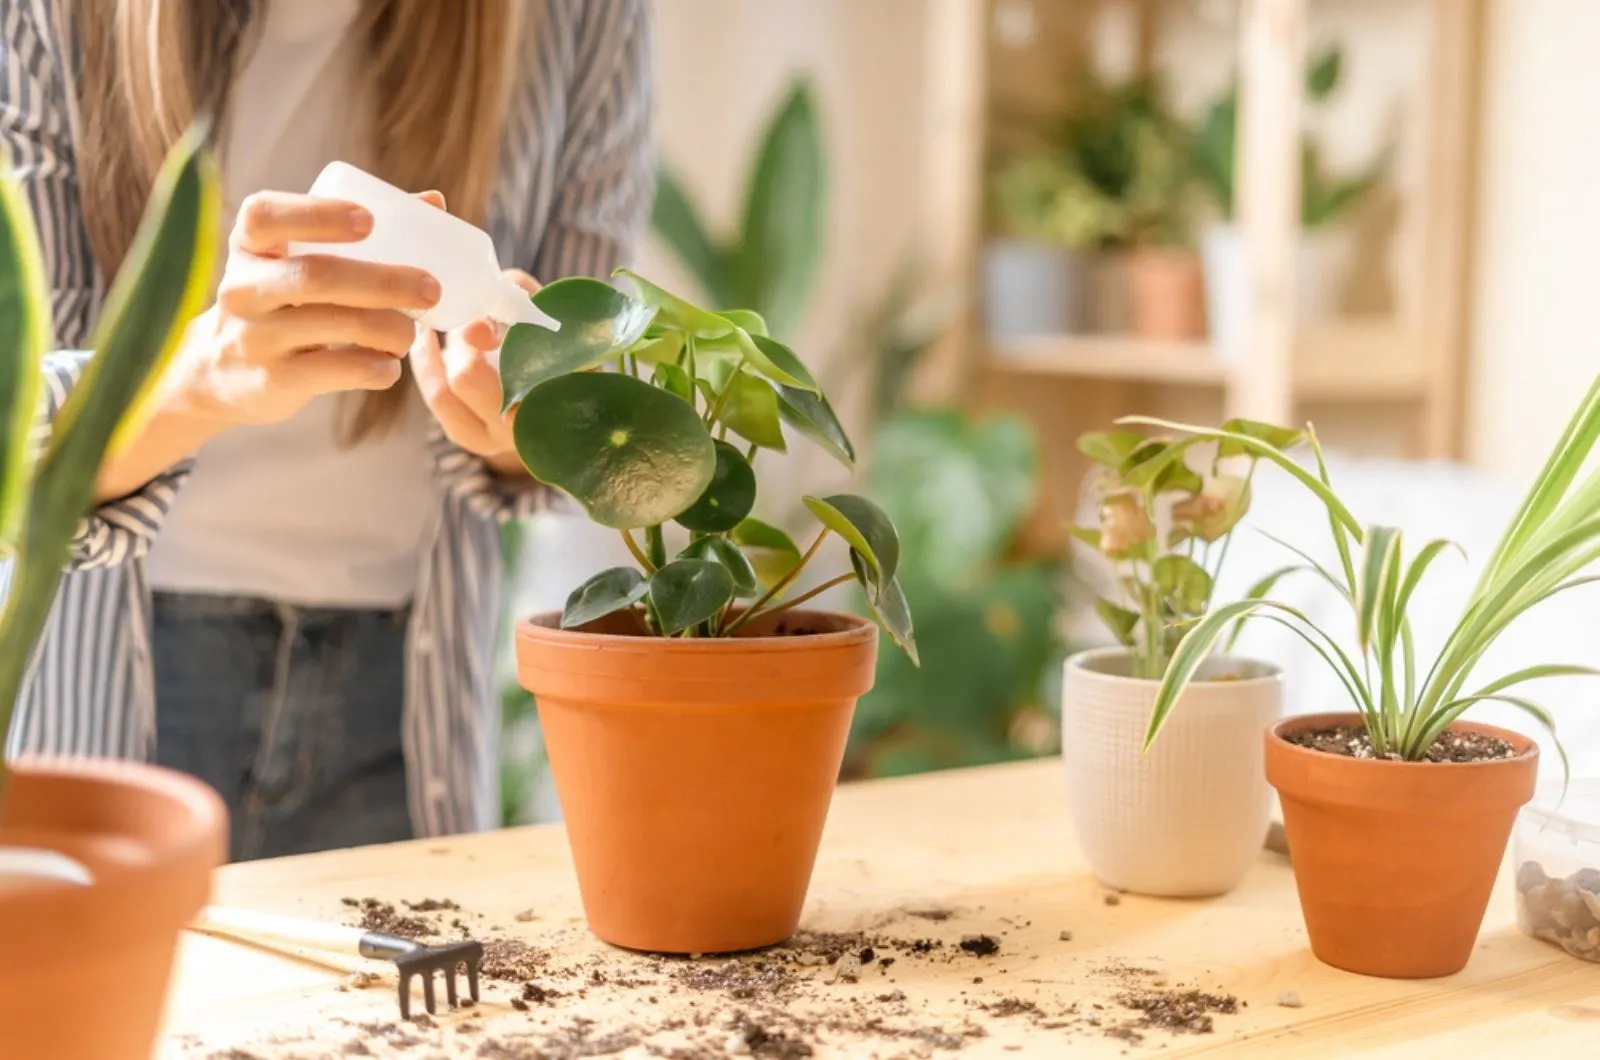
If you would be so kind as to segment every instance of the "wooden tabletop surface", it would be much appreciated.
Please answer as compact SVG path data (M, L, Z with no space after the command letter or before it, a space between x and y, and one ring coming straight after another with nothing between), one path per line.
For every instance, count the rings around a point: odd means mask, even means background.
M1175 901L1106 895L1074 849L1057 760L846 786L835 799L800 938L785 948L741 958L662 959L610 950L587 934L562 831L543 827L230 866L219 874L216 901L234 906L353 922L362 915L345 900L376 899L459 937L458 922L521 968L487 984L481 1004L417 1024L400 1025L394 980L384 965L277 953L199 936L186 937L160 1057L253 1058L374 1056L414 1058L751 1057L963 1058L1097 1056L1383 1057L1600 1056L1600 969L1517 932L1509 872L1503 873L1474 956L1466 971L1445 981L1389 982L1343 973L1319 964L1309 953L1288 863L1266 853L1239 890L1215 901ZM432 900L460 908L418 912L404 906Z

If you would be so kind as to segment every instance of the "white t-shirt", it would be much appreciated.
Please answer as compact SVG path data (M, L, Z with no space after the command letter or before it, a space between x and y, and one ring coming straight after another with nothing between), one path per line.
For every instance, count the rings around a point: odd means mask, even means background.
M411 381L401 380L408 396L403 414L386 432L370 434L352 447L341 446L336 430L363 394L324 396L285 423L237 428L204 446L149 555L150 584L157 590L251 596L307 605L389 608L405 603L414 591L422 540L434 497L427 443L427 411ZM371 163L370 101L359 87L364 43L352 28L361 0L275 0L265 6L264 22L232 90L228 133L221 159L224 200L223 233L230 229L241 200L257 190L306 191L326 163L341 158L361 167Z

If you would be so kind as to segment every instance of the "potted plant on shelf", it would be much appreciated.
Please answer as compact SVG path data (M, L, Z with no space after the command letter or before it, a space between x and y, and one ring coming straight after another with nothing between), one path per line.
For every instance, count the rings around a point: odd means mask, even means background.
M198 782L160 768L130 763L25 759L0 768L0 930L8 958L0 963L0 1023L7 1060L147 1060L154 1048L180 932L209 898L211 872L226 856L226 813L217 795ZM41 366L50 344L51 304L38 239L19 186L0 181L0 419L6 438L0 454L0 552L13 566L0 618L0 735L6 733L31 659L53 603L80 518L93 507L93 488L102 459L202 301L210 282L218 221L219 187L197 128L167 158L135 242L112 287L91 345L94 350L39 453L34 429L43 391ZM94 1018L82 1017L81 998L94 997Z
M1207 308L1213 345L1224 357L1238 352L1244 340L1249 311L1248 255L1243 235L1234 221L1238 91L1236 84L1207 108L1194 136L1195 170L1220 218L1202 233ZM1369 167L1351 176L1329 174L1318 145L1308 136L1301 145L1301 238L1297 249L1296 276L1297 319L1303 326L1324 321L1336 311L1338 284L1348 265L1347 240L1339 224L1378 186L1388 163L1382 154ZM1330 100L1340 84L1343 66L1342 49L1335 45L1323 50L1308 66L1305 82L1307 101L1320 106Z
M750 517L759 482L754 466L763 450L785 451L787 425L849 464L854 448L807 368L750 310L706 311L629 272L637 299L595 279L569 278L547 285L533 299L563 326L556 332L524 324L510 330L501 351L502 383L520 456L533 477L572 496L597 523L619 531L638 565L604 570L573 591L562 612L532 616L517 626L518 677L536 699L590 927L603 940L631 949L672 953L727 952L774 944L795 931L857 700L873 683L878 627L864 618L801 608L824 589L856 579L883 630L915 659L910 612L896 576L900 548L895 528L875 503L853 495L804 498L819 530L803 552L785 532ZM848 543L851 569L806 592L785 595L831 535Z
M1095 462L1089 498L1098 512L1097 525L1073 527L1072 534L1103 562L1102 577L1086 571L1086 582L1110 583L1095 609L1121 647L1084 650L1066 660L1061 703L1062 744L1071 813L1085 857L1101 882L1121 890L1168 897L1216 895L1234 888L1258 856L1270 822L1271 794L1262 775L1261 731L1282 711L1282 679L1278 669L1263 662L1220 654L1206 659L1173 715L1173 731L1146 753L1145 736L1161 679L1184 632L1211 612L1215 580L1225 561L1235 529L1248 510L1255 460L1231 444L1218 446L1211 465L1199 472L1172 456L1188 446L1177 440L1121 430L1081 436L1080 449ZM1266 435L1286 449L1301 435L1235 420L1236 429Z
M1268 598L1269 589L1215 611L1191 627L1174 653L1151 715L1148 740L1160 732L1215 642L1230 625L1249 615L1284 623L1312 645L1338 675L1349 697L1346 711L1285 719L1265 735L1266 777L1278 791L1311 948L1319 960L1347 970L1398 979L1443 976L1463 969L1471 953L1517 812L1534 794L1539 749L1524 735L1461 720L1474 705L1492 701L1514 706L1548 729L1552 719L1520 686L1542 678L1600 673L1585 666L1538 664L1493 677L1475 676L1479 663L1499 636L1531 608L1560 592L1597 580L1583 573L1600 555L1600 471L1579 477L1600 436L1599 379L1576 412L1486 564L1453 629L1431 660L1416 658L1408 616L1415 589L1450 543L1435 539L1408 557L1398 529L1360 525L1333 490L1318 447L1314 474L1281 457L1270 438L1143 420L1186 435L1181 446L1214 440L1273 457L1316 494L1328 512L1337 568L1330 570L1307 557L1303 569L1324 581L1350 605L1354 636L1341 641L1291 607Z

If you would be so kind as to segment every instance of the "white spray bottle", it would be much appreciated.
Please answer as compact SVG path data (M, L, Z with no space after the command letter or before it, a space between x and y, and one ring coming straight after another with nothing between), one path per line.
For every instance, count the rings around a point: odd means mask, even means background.
M430 273L442 287L441 301L427 311L411 314L420 322L438 331L449 331L485 317L502 324L531 323L559 332L561 324L535 307L526 291L503 273L490 234L348 163L334 161L324 168L309 191L312 196L356 203L373 214L373 231L363 240L352 243L295 243L289 249L292 255L315 253L377 263L416 267Z

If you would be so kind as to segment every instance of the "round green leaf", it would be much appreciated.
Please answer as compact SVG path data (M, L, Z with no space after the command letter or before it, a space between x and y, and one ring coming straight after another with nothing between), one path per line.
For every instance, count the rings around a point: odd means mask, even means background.
M888 517L878 505L860 496L839 493L825 498L804 496L804 503L822 524L845 539L866 561L874 574L877 587L881 589L895 578L899 560L899 541L897 532Z
M693 386L686 371L674 364L667 363L656 364L653 375L654 385L667 391L686 403L693 403Z
M612 373L576 373L539 383L522 401L514 420L514 440L521 459L533 477L572 495L598 524L620 529L632 529L661 524L693 505L711 483L717 464L716 447L695 409L674 395L628 376Z
M865 590L869 606L875 617L894 643L904 651L914 666L920 667L920 660L915 641L913 622L908 603L897 579L890 578L880 587L874 583L874 576L860 552L851 552L852 568Z
M782 530L753 518L746 518L730 532L729 536L750 559L763 586L769 587L781 581L791 573L801 560L801 551L789 535Z
M650 587L639 570L629 567L620 567L606 570L594 575L569 595L561 619L562 628L580 627L614 612L630 607L644 598Z
M747 440L769 450L787 451L780 419L777 393L769 383L746 372L741 371L732 375L725 385L729 390L717 418L732 431Z
M1174 611L1180 615L1202 615L1207 609L1213 589L1213 578L1201 567L1183 555L1169 554L1161 557L1152 565L1152 575L1155 586L1167 600Z
M728 320L694 305L647 280L629 269L616 269L615 275L626 276L635 286L639 293L639 300L656 311L660 320L701 338L712 338L728 335L734 327Z
M642 338L654 315L654 310L599 280L575 277L554 281L532 296L533 304L563 325L558 332L528 323L511 326L500 349L500 370L505 410L520 402L532 388L545 380L594 367L617 355Z
M762 335L753 335L740 328L734 333L745 356L756 369L774 382L815 394L820 393L819 388L807 368L794 353L781 343Z
M781 419L820 445L848 467L853 467L855 458L853 446L839 420L825 397L787 386L779 386L778 406Z
M715 443L715 471L709 484L695 502L676 516L676 521L687 529L708 533L721 533L732 529L750 513L755 501L757 485L753 470L738 449L723 440Z
M652 576L649 582L649 595L665 635L673 635L715 616L733 599L734 579L728 568L717 562L699 559L679 559L666 564Z
M739 547L727 538L719 535L711 535L695 539L680 554L678 558L699 559L719 563L728 569L733 578L735 595L739 597L750 597L756 595L758 588L758 578L752 562Z

